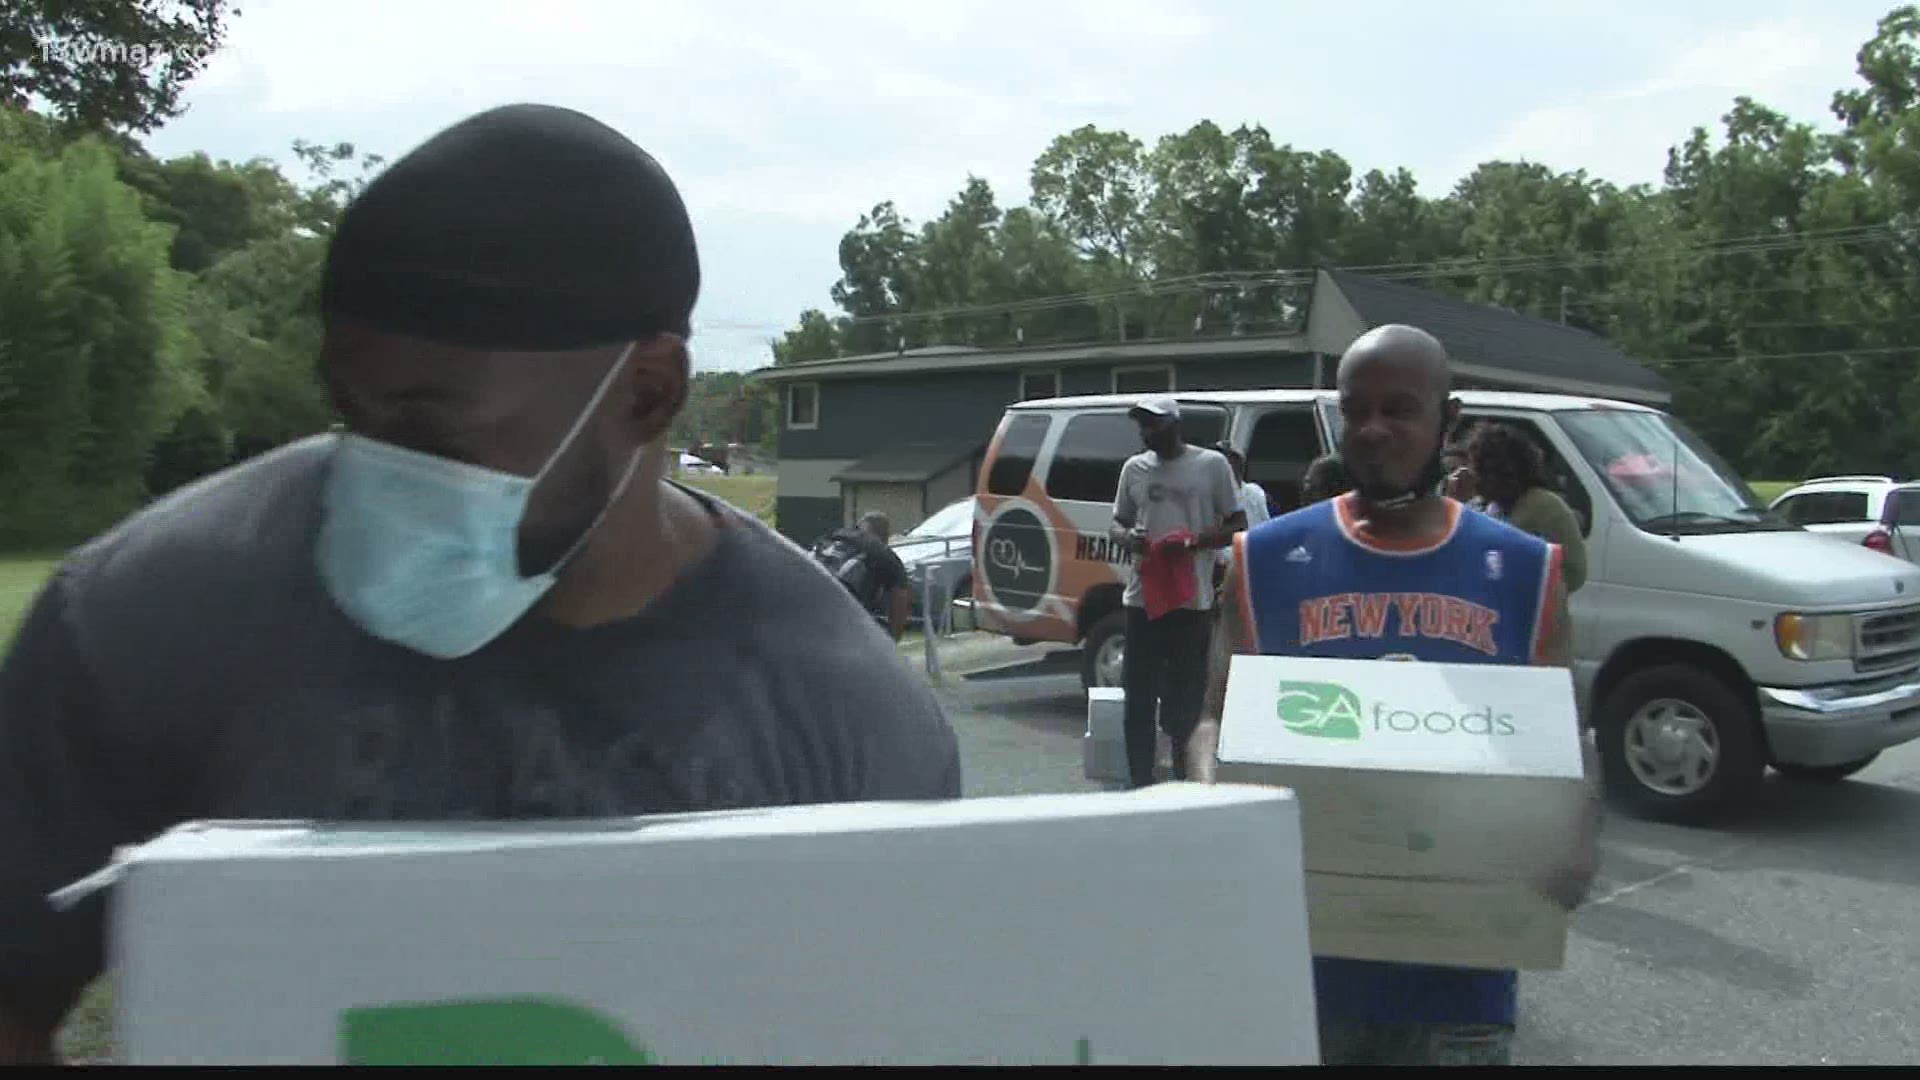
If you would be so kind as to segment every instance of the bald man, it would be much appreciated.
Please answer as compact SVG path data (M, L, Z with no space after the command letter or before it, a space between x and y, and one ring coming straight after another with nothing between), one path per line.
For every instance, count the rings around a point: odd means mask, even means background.
M1391 324L1362 336L1343 355L1336 375L1343 423L1341 455L1354 490L1275 519L1238 537L1222 617L1215 631L1206 704L1197 738L1214 745L1225 695L1228 661L1234 653L1455 663L1568 664L1559 549L1441 495L1443 437L1457 419L1460 404L1450 394L1447 360L1439 341L1419 329ZM1326 1064L1507 1064L1516 1016L1517 973L1357 961L1327 957L1314 960L1322 1060ZM1590 861L1585 850L1568 853L1567 870L1540 887L1570 908L1578 903ZM1442 607L1471 617L1426 622L1427 604L1399 604L1401 597L1444 596Z

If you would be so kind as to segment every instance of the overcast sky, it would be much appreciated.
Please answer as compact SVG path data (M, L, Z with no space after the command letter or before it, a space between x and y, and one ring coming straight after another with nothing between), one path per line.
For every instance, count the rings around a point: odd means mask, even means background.
M1658 180L1667 150L1697 124L1713 125L1738 93L1829 127L1831 92L1855 82L1854 55L1894 0L1674 0L1571 5L1463 0L1338 3L1139 0L686 2L627 0L243 0L223 51L188 92L189 111L150 138L155 153L291 159L291 140L344 141L393 158L463 116L513 100L577 107L620 129L656 156L676 179L693 211L706 273L693 346L699 367L748 369L770 361L767 345L806 306L829 308L838 239L870 205L891 197L917 221L937 214L970 173L989 179L1004 206L1025 202L1031 163L1055 135L1087 123L1124 129L1148 142L1202 120L1264 123L1277 142L1340 152L1357 171L1407 165L1437 195L1482 160L1524 158L1625 183Z

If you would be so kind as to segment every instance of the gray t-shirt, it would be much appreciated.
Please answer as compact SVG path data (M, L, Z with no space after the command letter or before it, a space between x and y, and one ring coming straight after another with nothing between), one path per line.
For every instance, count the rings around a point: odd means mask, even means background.
M1144 527L1151 542L1181 530L1196 534L1218 530L1228 517L1240 511L1239 488L1224 454L1190 445L1177 457L1162 460L1156 452L1146 451L1129 458L1122 467L1113 512L1116 523ZM1213 556L1197 552L1193 560L1197 584L1196 597L1187 607L1206 611L1213 606ZM1135 559L1122 602L1131 607L1146 606Z
M313 570L312 549L329 440L319 436L269 454L170 496L72 554L33 606L0 673L0 979L87 979L102 965L100 900L56 916L43 896L103 865L115 845L139 842L182 821L198 819L472 820L613 816L834 801L958 798L962 790L956 740L935 697L851 596L802 551L743 513L705 499L720 526L715 548L639 616L580 631L530 617L472 656L441 662L367 636L334 607Z

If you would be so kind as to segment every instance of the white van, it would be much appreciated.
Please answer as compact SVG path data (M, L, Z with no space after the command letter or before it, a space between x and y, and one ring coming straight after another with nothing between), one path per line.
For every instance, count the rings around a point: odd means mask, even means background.
M1881 751L1920 736L1920 568L1883 553L1818 536L1769 513L1741 478L1679 421L1658 409L1601 399L1529 393L1460 391L1465 419L1509 423L1536 440L1587 531L1589 578L1572 597L1576 685L1583 711L1598 729L1608 785L1617 796L1658 817L1696 820L1750 792L1767 767L1807 780L1836 781L1863 769ZM974 614L979 626L1023 640L1082 642L1087 685L1118 685L1125 638L1120 598L1128 558L1105 538L1120 464L1141 445L1127 413L1132 397L1100 396L1022 402L1009 408L989 448L977 494L974 548ZM1277 513L1297 507L1301 472L1313 458L1338 444L1340 417L1332 390L1268 390L1178 393L1189 443L1207 444L1225 436L1246 455L1249 479L1264 486Z

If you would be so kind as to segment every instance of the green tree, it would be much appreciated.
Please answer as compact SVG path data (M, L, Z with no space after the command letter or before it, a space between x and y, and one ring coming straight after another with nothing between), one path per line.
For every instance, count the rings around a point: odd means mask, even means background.
M833 300L850 316L861 321L848 325L843 340L849 353L891 351L906 333L903 325L883 318L915 309L919 300L920 249L918 236L891 201L875 205L841 241L839 250L842 278L832 289Z
M322 336L317 296L326 243L317 237L289 233L261 240L222 258L198 280L202 300L194 309L196 331L204 347L202 377L240 456L248 456L326 429L336 416L317 369Z
M840 332L832 319L819 309L808 309L801 314L798 324L773 344L774 363L780 365L831 358L839 354Z
M50 155L16 147L0 153L0 542L42 542L85 534L125 512L141 499L148 456L156 441L199 393L193 342L183 313L186 280L167 263L173 230L144 218L140 196L115 178L114 149L88 138Z
M221 256L257 240L284 233L294 226L296 214L304 210L305 197L270 161L256 160L240 165L213 161L202 152L160 162L142 152L126 155L120 169L121 179L144 195L148 217L176 228L171 256L174 267L194 274L206 270Z
M1090 260L1109 265L1119 279L1128 282L1152 272L1150 221L1146 211L1153 198L1153 183L1142 141L1122 131L1103 131L1089 124L1055 140L1034 164L1031 177L1033 207L1059 222Z
M1415 176L1403 167L1389 173L1373 169L1359 179L1349 201L1349 218L1340 239L1340 264L1364 268L1387 268L1431 264L1465 255L1463 209L1456 202L1429 200L1419 195Z
M187 83L201 71L223 38L228 16L240 14L224 0L11 0L0 18L0 107L25 108L38 99L65 122L81 130L150 132L183 110L179 98Z

